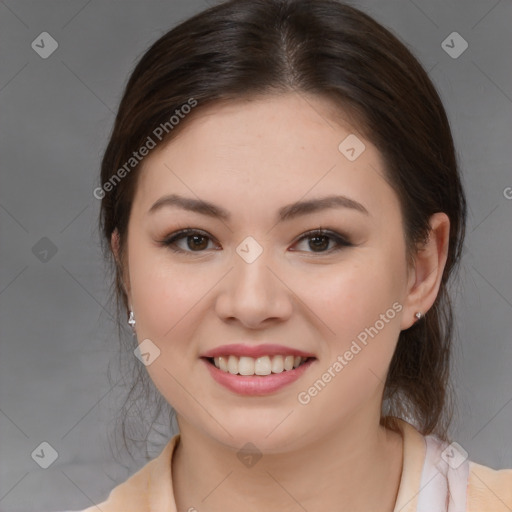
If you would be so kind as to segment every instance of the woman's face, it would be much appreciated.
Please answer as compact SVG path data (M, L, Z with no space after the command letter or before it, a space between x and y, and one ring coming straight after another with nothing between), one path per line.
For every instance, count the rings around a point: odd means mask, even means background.
M156 386L178 414L180 429L189 427L236 449L250 441L262 451L275 452L298 448L349 425L378 419L386 373L401 329L412 325L405 305L409 283L402 219L397 195L383 177L383 162L375 147L348 125L337 124L329 113L334 107L321 98L288 94L207 107L173 141L149 154L144 161L130 216L127 245L127 292L136 320L137 337L148 363L147 369ZM297 370L283 370L286 355L309 354L310 360ZM180 196L190 207L200 200L210 203L210 208L193 209L160 201L170 195ZM218 348L230 370L217 369L205 356ZM165 246L164 241L185 227L198 231ZM315 202L329 197L338 198L324 204ZM257 372L271 375L234 375ZM306 233L321 228L325 234Z

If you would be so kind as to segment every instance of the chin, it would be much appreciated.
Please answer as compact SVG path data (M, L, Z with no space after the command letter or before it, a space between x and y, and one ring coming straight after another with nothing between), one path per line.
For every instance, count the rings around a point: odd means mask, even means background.
M259 421L256 417L252 422L249 414L244 416L246 417L236 422L229 422L228 433L220 427L212 430L208 429L210 436L222 444L234 450L238 453L240 450L251 451L253 445L258 452L270 454L273 453L282 453L298 447L298 440L304 437L304 432L299 432L294 429L291 423L285 426L282 422L286 415L283 415L274 421Z

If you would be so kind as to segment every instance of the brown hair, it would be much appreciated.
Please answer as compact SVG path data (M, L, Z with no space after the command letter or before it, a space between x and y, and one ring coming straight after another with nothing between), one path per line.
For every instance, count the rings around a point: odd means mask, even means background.
M399 40L371 17L351 6L332 0L232 0L210 8L183 22L157 40L140 59L127 83L101 167L101 182L106 184L144 143L155 128L167 123L168 131L158 144L166 143L194 118L194 113L210 104L261 95L293 92L319 95L331 99L334 111L353 113L358 122L357 128L380 150L386 165L386 176L399 198L403 214L408 263L412 262L418 245L428 235L430 215L444 211L450 219L449 249L438 297L425 317L400 334L385 384L383 422L395 429L392 417L397 416L414 422L424 435L433 433L445 440L452 414L449 374L453 320L447 282L460 258L465 231L466 201L459 174L449 123L439 95L422 66ZM116 228L120 236L120 256L123 263L128 222L137 179L138 164L102 197L100 215L103 249L116 275L113 291L124 327L128 306L122 278L124 266L113 260L110 243L112 233ZM132 355L136 342L131 340L126 351L134 362L136 377L125 403L133 407L135 392L143 383L144 404L150 403L146 394L154 390L147 382L147 373ZM193 112L171 129L168 118L192 99L197 102ZM126 409L122 424L125 439ZM164 403L159 396L159 410ZM123 338L119 322L119 336Z

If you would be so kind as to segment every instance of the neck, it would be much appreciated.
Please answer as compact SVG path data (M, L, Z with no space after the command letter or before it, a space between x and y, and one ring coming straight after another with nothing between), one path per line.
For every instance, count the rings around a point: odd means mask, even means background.
M376 421L369 423L367 417L365 422L353 420L344 427L320 436L300 449L283 453L265 454L254 464L243 465L237 457L237 451L204 434L182 420L180 424L180 442L173 457L172 468L174 494L178 510L198 510L202 512L227 512L242 510L256 511L265 510L322 512L326 510L373 512L392 512L398 491L402 468L402 439L400 435L386 429Z

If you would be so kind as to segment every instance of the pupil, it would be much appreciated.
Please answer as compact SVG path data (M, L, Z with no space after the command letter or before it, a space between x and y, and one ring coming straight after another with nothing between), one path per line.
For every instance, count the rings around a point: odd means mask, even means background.
M193 236L189 237L189 241L192 238L194 240L193 244L193 248L189 243L189 248L194 249L202 249L206 247L207 246L207 242L205 246L204 242L206 239L206 237L199 235L191 235ZM198 239L202 239L204 244L196 243Z
M312 237L311 241L315 240L318 241L319 239L323 239L325 243L326 240L327 242L327 244L324 243L319 245L320 244L314 243L314 247L322 249L328 247L328 237L326 236L314 236L316 237ZM313 247L310 243L311 248L313 248Z

